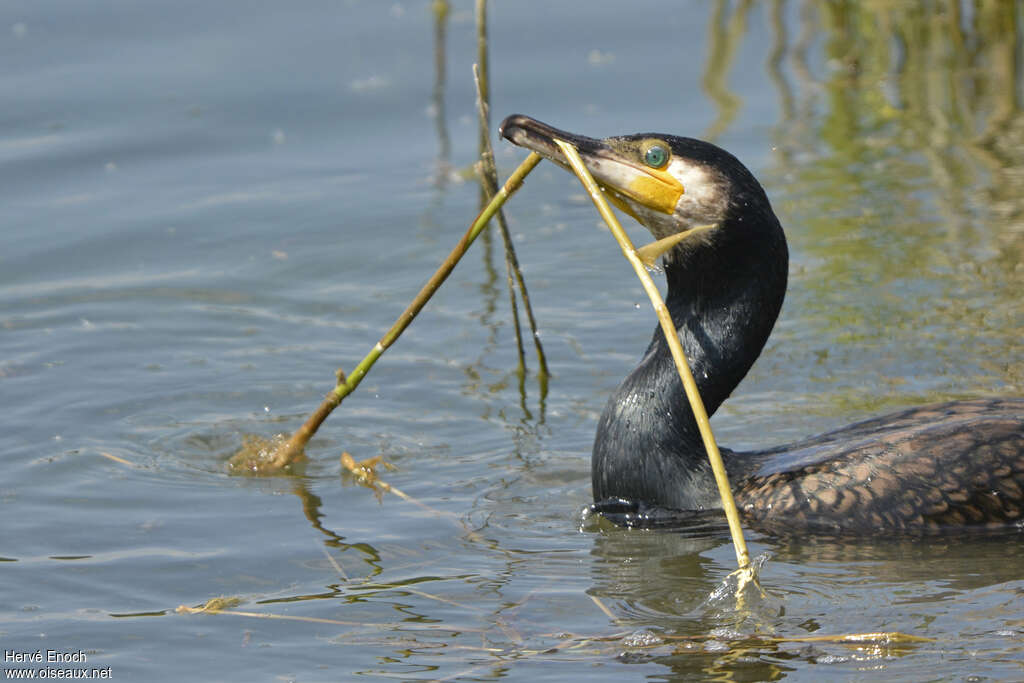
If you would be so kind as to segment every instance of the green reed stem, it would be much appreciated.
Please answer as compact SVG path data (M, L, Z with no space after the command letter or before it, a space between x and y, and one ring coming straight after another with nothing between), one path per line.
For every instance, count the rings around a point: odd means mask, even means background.
M524 179L542 159L538 154L531 153L512 174L474 221L450 254L386 333L346 378L339 372L339 382L301 427L295 431L289 439L275 450L267 465L271 469L284 468L296 460L302 453L305 446L326 418L359 384L382 353L394 343L446 279L473 242L498 210L521 185Z

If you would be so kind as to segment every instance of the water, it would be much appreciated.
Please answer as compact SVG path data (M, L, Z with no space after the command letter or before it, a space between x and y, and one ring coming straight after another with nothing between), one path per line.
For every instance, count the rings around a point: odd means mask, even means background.
M302 476L252 479L227 476L224 463L245 436L295 428L332 385L335 368L349 369L370 349L475 216L479 189L458 173L475 159L477 138L470 66L476 57L472 4L456 1L444 21L445 79L437 88L435 18L426 3L53 3L14 4L0 10L1 93L0 396L3 402L0 644L12 652L78 651L117 680L582 679L731 677L738 680L848 678L1019 679L1024 673L1020 537L918 541L749 538L752 554L772 553L760 577L769 595L744 606L707 600L735 563L724 528L689 534L578 527L577 510L589 501L589 447L604 399L638 357L655 324L644 295L573 178L544 164L507 208L554 377L544 397L532 372L519 387L499 241L477 245L416 322L313 441ZM793 263L786 305L762 359L714 422L722 443L738 448L773 445L898 407L950 398L1023 394L1024 211L1021 9L1013 3L936 3L923 8L795 3L594 4L498 3L490 8L493 115L522 112L591 136L657 130L710 138L742 158L762 180L788 233ZM385 480L437 512L360 487L341 477L340 452L396 464ZM899 630L931 642L852 645L785 638ZM222 595L240 598L235 615L188 615L175 611ZM498 166L507 174L523 153L498 142Z

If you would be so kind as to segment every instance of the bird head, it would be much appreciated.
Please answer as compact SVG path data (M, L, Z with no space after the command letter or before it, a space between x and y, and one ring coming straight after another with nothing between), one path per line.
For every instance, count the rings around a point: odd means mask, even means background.
M569 142L576 147L585 165L614 205L646 227L657 240L675 237L693 237L670 242L666 248L669 260L700 242L714 239L713 232L735 213L739 204L750 205L751 194L755 202L767 204L767 199L757 182L745 167L729 153L709 143L685 137L651 133L644 133L596 139L563 131L524 115L511 115L501 124L500 134L513 143L536 152L567 169L569 165L555 140Z

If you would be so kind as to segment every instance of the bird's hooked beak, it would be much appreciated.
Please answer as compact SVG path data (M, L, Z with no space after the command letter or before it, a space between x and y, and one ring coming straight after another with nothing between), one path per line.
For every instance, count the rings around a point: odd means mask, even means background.
M569 164L555 142L556 139L571 143L576 147L584 163L597 182L605 190L613 204L643 224L647 223L635 210L634 203L651 211L670 215L674 213L677 205L684 192L683 184L669 172L667 166L659 168L653 167L640 158L635 147L616 147L614 139L601 140L562 131L527 116L515 114L506 118L500 126L499 134L514 144L532 150L570 170Z

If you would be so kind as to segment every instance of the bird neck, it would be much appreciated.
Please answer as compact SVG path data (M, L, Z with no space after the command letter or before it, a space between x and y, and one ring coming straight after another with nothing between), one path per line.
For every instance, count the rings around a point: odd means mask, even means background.
M745 376L760 354L770 334L782 305L786 286L788 259L783 242L781 258L772 258L751 248L738 250L726 260L710 259L700 263L672 262L666 264L667 293L665 302L675 326L708 415L713 415ZM673 401L681 400L686 410L676 411L677 428L693 436L695 444L700 442L696 424L664 336L659 328L655 333L650 347L656 357L657 372L671 378L669 385Z
M772 214L769 223L754 233L756 239L730 245L727 233L714 246L674 258L665 265L668 292L665 300L688 360L708 415L712 415L742 380L762 350L780 310L785 291L788 256L782 231ZM694 509L716 505L705 452L697 425L663 334L658 328L642 360L611 397L600 419L593 454L593 479L595 500L621 496L679 509Z

